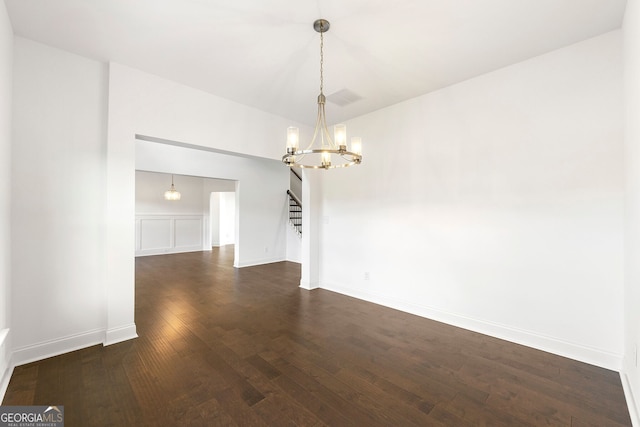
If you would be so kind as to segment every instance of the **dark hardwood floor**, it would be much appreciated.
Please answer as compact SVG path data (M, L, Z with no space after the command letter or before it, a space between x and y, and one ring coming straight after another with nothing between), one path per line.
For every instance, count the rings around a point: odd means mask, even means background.
M305 426L631 426L618 373L325 291L299 290L299 265L286 262L234 270L232 246L211 252L145 257L136 259L136 322L140 338L107 347L97 346L15 368L3 405L64 405L67 426L175 426L180 425Z

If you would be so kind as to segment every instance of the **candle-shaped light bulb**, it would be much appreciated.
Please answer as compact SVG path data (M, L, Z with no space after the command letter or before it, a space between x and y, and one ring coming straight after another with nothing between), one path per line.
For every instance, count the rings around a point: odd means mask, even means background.
M298 150L299 140L299 129L296 127L288 127L287 130L287 152L294 152Z
M331 165L331 154L326 152L324 152L321 154L322 166L327 167Z
M351 140L351 151L356 154L361 155L362 153L362 142L360 137L352 137Z

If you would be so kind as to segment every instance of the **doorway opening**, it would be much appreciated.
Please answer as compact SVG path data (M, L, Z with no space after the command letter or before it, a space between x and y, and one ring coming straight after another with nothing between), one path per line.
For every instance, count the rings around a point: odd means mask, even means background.
M211 235L210 239L212 247L219 247L229 245L234 245L236 241L236 193L227 191L225 192L214 192L210 193L210 207L209 211L210 225L210 231Z

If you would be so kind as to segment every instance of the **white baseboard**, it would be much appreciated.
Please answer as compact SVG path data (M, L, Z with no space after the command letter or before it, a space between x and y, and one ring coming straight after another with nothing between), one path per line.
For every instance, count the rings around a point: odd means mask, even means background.
M202 245L198 246L179 247L169 248L164 248L152 249L136 251L135 256L136 257L163 255L175 254L191 252L198 252L203 251Z
M15 349L12 355L12 362L13 366L18 366L66 353L88 347L98 344L102 344L104 335L104 329L98 329L82 333L68 336L58 339L43 342Z
M315 282L309 282L301 280L300 283L299 287L306 290L312 290L320 288L320 287L319 283Z
M136 330L136 326L135 323L133 324L121 327L108 329L105 334L104 345L106 346L133 339L138 337Z
M532 332L481 320L471 318L454 313L442 311L434 308L392 298L387 296L362 291L331 283L320 283L321 288L402 311L487 335L572 359L619 372L622 368L622 356L599 349L589 347Z
M282 262L286 260L284 257L274 257L270 258L266 258L250 260L237 263L234 260L234 267L238 268L249 267L259 265L269 264L271 263Z
M9 348L9 334L10 330L8 329L1 329L0 332L0 375L6 370L9 365L9 359L10 355Z
M2 404L13 372L13 365L9 365L5 370L4 373L0 379L0 404Z
M625 397L633 427L640 427L640 415L638 411L638 407L636 403L628 377L624 372L620 372L620 375Z
M2 403L13 371L13 368L11 364L11 355L9 347L9 329L0 330L0 404Z
M14 367L41 360L51 357L78 350L99 344L108 345L114 344L137 337L135 323L124 327L116 328L106 331L103 329L99 329L64 337L59 339L51 340L15 349L11 356L11 360L4 361L0 356L0 363L6 366L0 366L2 375L0 385L0 402L4 398ZM0 336L0 352L6 352L5 344L7 340Z

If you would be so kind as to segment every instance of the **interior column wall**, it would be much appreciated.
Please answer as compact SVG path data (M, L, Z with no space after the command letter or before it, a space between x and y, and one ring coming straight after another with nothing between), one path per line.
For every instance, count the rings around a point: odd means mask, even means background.
M14 62L13 142L11 155L13 192L11 200L12 307L20 308L12 311L13 361L18 364L102 342L106 307L104 281L105 240L104 236L106 121L108 71L106 65L16 36Z
M131 223L134 213L134 170L136 166L135 143L136 135L159 138L213 150L279 160L283 145L264 141L284 141L283 130L292 125L303 126L274 115L229 101L116 63L111 63L109 69L109 101L107 155L107 256L108 264L107 287L108 291L107 344L136 336L134 318L134 235ZM235 261L242 266L265 257L265 245L251 247L247 244L245 253L236 253ZM174 168L170 159L155 159L162 162L168 161L167 168L155 171L209 176L217 171L211 166L204 175ZM247 225L239 224L241 240L243 232L251 232L253 223L249 221ZM242 196L240 196L238 211L242 212ZM256 212L254 207L246 212ZM286 181L282 188L286 191Z
M227 245L235 243L235 238L236 198L235 192L222 192L220 195L220 210L218 213L220 217L220 245Z
M4 2L0 2L0 92L3 96L0 96L0 398L3 394L9 379L9 363L11 351L10 339L11 279L11 221L10 217L11 189L11 149L12 127L11 123L12 111L13 37L13 33Z
M640 5L637 0L628 0L623 29L625 65L625 145L626 197L625 246L625 338L623 382L627 387L627 400L636 425L640 425L640 417L638 411L640 407L640 370L638 366L638 347L640 343L640 151Z

